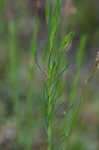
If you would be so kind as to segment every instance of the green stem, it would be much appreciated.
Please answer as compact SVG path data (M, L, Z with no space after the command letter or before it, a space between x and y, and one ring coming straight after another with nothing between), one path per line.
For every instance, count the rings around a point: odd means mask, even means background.
M48 78L48 96L49 94L48 103L48 150L52 150L52 141L53 137L52 132L53 134L52 127L53 122L52 119L52 95L51 97L52 93L51 86L52 86L52 82L51 78L52 80L51 72L52 68L51 67L51 63L49 67Z

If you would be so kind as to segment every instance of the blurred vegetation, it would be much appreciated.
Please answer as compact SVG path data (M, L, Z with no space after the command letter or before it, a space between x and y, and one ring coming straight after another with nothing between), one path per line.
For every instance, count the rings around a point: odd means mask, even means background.
M45 79L42 73L35 66L34 68L33 49L34 47L38 47L39 55L39 60L41 63L41 56L44 50L45 46L47 42L48 30L48 23L45 18L45 0L26 0L22 1L18 0L0 0L0 149L5 150L24 150L27 144L27 150L31 148L32 149L40 150L41 148L46 150L46 135L43 126L44 122L43 113L43 106L42 89L44 89L44 81ZM70 31L74 31L75 33L69 52L68 58L69 64L71 64L70 68L67 74L64 75L61 81L60 88L62 83L64 87L63 94L61 100L63 104L58 111L56 123L63 116L66 109L69 103L69 95L72 88L72 85L76 68L77 52L80 40L83 34L87 35L88 39L83 60L83 67L80 73L80 76L77 87L77 100L79 100L81 90L84 85L84 81L87 79L95 64L96 54L99 49L99 20L98 18L99 10L98 6L99 4L98 0L73 0L69 8L75 8L75 12L70 13L69 16L66 16L68 9L65 10L65 5L68 3L64 0L63 3L61 17L62 15L62 19L59 27L57 30L58 43L54 46L57 48L66 33ZM85 91L84 96L84 103L82 107L81 111L71 137L68 142L68 150L99 150L99 116L98 118L99 110L99 69L88 85ZM36 36L36 26L38 23L39 29ZM58 136L56 137L56 146L58 143ZM51 6L53 9L53 0ZM24 110L26 110L26 114L24 114ZM16 123L16 122L18 122L18 127ZM61 133L56 133L59 135ZM32 145L32 148L29 146Z

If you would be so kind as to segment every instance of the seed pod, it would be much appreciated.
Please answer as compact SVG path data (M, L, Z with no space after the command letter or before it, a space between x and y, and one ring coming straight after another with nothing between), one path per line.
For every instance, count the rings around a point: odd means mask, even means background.
M98 50L96 57L96 68L99 69L99 52Z

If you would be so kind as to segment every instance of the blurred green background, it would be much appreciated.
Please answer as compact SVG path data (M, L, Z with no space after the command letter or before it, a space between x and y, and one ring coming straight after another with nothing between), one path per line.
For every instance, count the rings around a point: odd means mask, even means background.
M31 43L33 36L36 19L38 19L39 23L39 33L37 39L38 46L39 52L39 60L42 53L46 43L47 35L47 23L45 17L45 0L0 0L0 149L5 150L23 150L25 146L21 147L21 146L26 141L20 136L20 140L22 144L19 144L19 147L14 147L15 143L16 135L16 119L14 111L15 101L17 99L16 90L19 94L19 102L17 108L18 116L22 121L22 126L20 126L20 132L22 131L22 135L23 137L27 136L28 132L26 127L27 123L28 115L26 119L23 118L25 108L27 103L26 99L28 87L30 67L31 57ZM65 101L68 96L66 93L70 92L72 79L75 71L75 65L77 49L79 45L79 40L82 35L85 34L88 36L87 46L85 50L85 55L83 65L83 67L81 71L79 84L78 93L80 93L80 88L83 87L84 80L87 78L95 64L96 55L99 50L99 0L63 0L63 5L61 13L62 20L59 31L61 36L70 31L74 31L75 33L69 53L68 59L72 65L68 73L65 81L66 87L63 94L63 100ZM86 90L84 99L85 101L84 105L81 111L71 138L68 150L99 150L99 69L89 84ZM33 101L28 109L32 109L32 112L30 116L30 120L33 120L33 124L32 128L33 132L32 138L28 136L27 141L31 143L34 150L40 150L42 146L46 150L46 145L45 141L46 137L43 132L42 105L41 91L43 84L44 76L40 73L38 69L33 68L33 78L30 85L32 90L31 95ZM60 109L60 113L61 115L66 108L64 105L61 111ZM11 49L15 48L15 54L11 53ZM53 0L52 2L52 8L53 6ZM12 68L15 68L14 72ZM13 59L9 59L13 57ZM24 129L24 131L21 130Z

